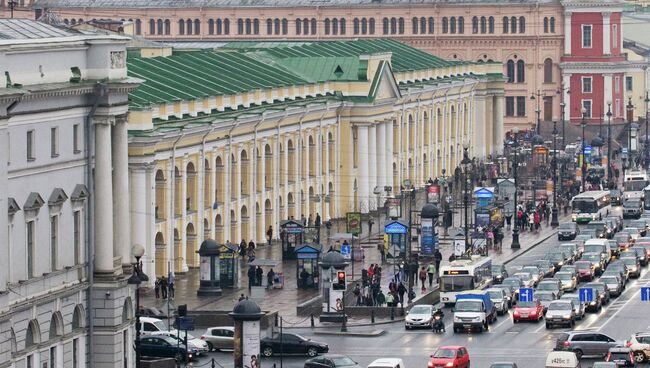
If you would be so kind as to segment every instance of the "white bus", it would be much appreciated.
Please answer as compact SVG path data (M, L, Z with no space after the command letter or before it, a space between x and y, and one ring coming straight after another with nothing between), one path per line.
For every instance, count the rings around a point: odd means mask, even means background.
M644 199L645 190L644 189L649 184L648 180L649 180L646 170L628 170L625 174L623 183L624 199L631 198L639 198Z
M644 210L650 210L650 185L643 189L643 198L649 198L649 200L644 200Z
M587 191L573 197L571 202L572 212L572 221L579 223L587 223L593 220L599 220L608 216L611 206L610 191Z
M472 256L472 259L457 259L449 264L441 265L440 270L440 282L439 286L441 302L447 305L455 304L457 294L464 291L471 290L482 289L492 284L492 272L491 274L492 259L488 257L478 256Z

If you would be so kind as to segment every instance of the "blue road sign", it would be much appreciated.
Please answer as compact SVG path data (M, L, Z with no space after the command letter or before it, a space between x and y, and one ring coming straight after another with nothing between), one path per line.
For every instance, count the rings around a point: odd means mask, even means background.
M195 328L194 323L194 319L190 317L180 317L180 330L193 331Z
M345 244L341 245L341 254L346 255L350 255L351 253L351 246L348 244Z
M650 301L650 287L642 287L641 290L641 300L644 301Z
M522 302L531 302L533 299L533 288L520 288L519 291L519 301Z
M579 297L581 302L586 303L593 301L593 289L591 288L579 288Z
M591 155L592 151L592 147L588 145L586 146L585 146L584 150L584 154L587 155Z

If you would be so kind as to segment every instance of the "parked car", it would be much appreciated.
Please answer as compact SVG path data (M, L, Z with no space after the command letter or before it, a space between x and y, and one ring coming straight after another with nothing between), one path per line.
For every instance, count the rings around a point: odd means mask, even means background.
M187 347L190 352L195 356L199 356L206 353L210 351L209 346L204 340L197 338L192 335L188 333L187 336ZM185 332L178 333L178 331L164 331L160 332L156 332L151 336L168 336L182 343L186 342L185 341Z
M270 337L261 338L260 345L261 356L269 357L280 351L282 345L282 354L305 354L311 357L314 357L319 354L323 354L329 352L329 346L324 343L313 341L311 339L307 339L297 334L289 333L285 333L281 334L276 334Z
M430 360L427 367L443 367L466 368L470 368L470 357L467 348L462 346L441 346L430 356Z
M577 269L578 273L578 277L580 281L592 281L595 276L595 266L589 261L581 261L576 261L575 265Z
M638 278L640 277L641 269L640 263L637 257L620 257L620 262L624 263L627 267L629 271L629 277L634 278Z
M610 263L610 264L606 270L605 273L610 273L615 271L618 272L625 283L626 285L629 280L630 275L630 271L626 264L619 259L614 262Z
M650 332L638 332L631 335L630 339L624 344L631 349L634 357L634 360L638 363L642 363L650 360Z
M513 311L513 323L516 323L520 321L530 321L539 322L543 318L544 314L544 308L539 300L533 299L532 301L526 302L519 302L515 307Z
M604 283L607 287L611 296L616 297L622 293L623 289L623 283L619 275L605 275L600 277L599 282Z
M180 343L175 339L169 336L160 335L156 336L151 336L149 335L141 337L140 342L140 353L142 357L163 358L174 358L183 362L188 362L192 360L193 356L191 352L189 352L184 344Z
M333 354L327 354L311 358L304 362L304 368L362 368L359 364L347 356L343 355Z
M200 338L206 342L210 351L227 349L229 350L234 349L234 327L226 326L219 327L211 327L207 328L204 334Z
M493 278L494 284L500 284L504 279L508 277L508 273L505 266L503 265L492 265L491 268L491 273Z
M576 236L580 234L580 230L575 222L564 222L559 224L558 231L558 240L572 240L576 238Z
M584 253L580 260L587 261L591 263L594 268L594 273L596 276L600 275L604 272L605 268L605 262L604 258L601 253Z
M568 327L574 327L576 318L575 312L575 308L571 300L555 300L550 303L548 307L545 315L546 323L546 328L549 329L556 325L562 325Z
M622 342L614 339L605 334L593 331L572 331L560 334L556 342L555 350L562 351L568 351L573 352L580 358L583 356L594 356L605 357L609 352L610 348L622 345Z
M605 359L608 362L613 362L619 367L637 367L631 349L627 347L611 347Z

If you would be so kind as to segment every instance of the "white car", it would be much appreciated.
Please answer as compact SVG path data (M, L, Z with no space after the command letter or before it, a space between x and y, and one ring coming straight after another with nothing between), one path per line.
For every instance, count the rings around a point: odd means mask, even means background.
M650 360L650 333L646 332L644 333L640 332L632 335L625 345L631 349L634 357L634 361L639 364L644 362Z
M187 336L187 344L188 350L193 351L196 356L209 352L209 348L207 343L201 339L197 338L192 335L188 333ZM181 330L180 335L177 330L172 330L168 331L153 332L152 335L160 335L169 336L175 339L179 339L179 343L183 344L185 339L185 332Z
M405 329L425 327L430 329L432 326L433 314L435 311L432 305L414 305L408 312L405 318Z

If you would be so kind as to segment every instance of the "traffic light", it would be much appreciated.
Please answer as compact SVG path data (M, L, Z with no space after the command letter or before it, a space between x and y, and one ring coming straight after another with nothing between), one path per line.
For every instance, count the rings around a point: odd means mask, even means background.
M338 271L337 273L337 277L336 281L333 285L333 289L336 290L345 290L346 288L346 275L345 271Z

